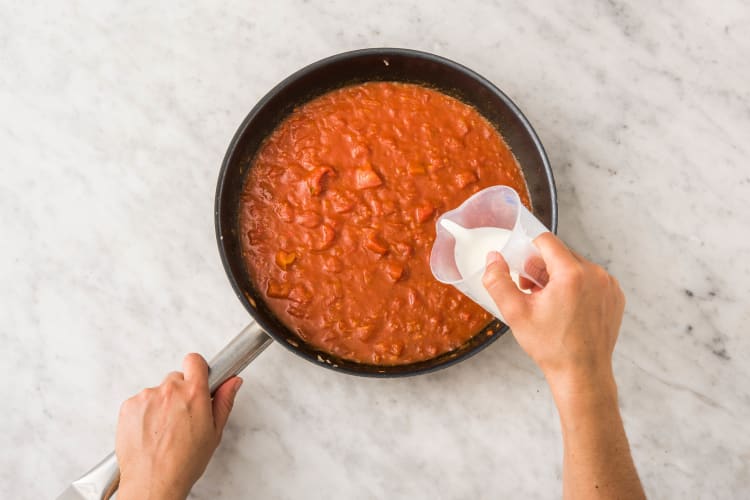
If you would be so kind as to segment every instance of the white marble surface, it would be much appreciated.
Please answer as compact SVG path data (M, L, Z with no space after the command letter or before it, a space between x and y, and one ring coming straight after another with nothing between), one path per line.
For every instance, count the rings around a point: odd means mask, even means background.
M586 0L579 2L428 1L238 2L0 2L0 396L3 412L0 439L0 498L50 498L112 448L119 401L176 367L187 350L213 355L248 319L229 287L214 244L212 206L217 171L229 139L248 110L275 83L303 65L336 52L368 46L403 46L437 52L478 70L511 94L537 128L554 166L560 197L560 232L566 241L619 276L629 301L615 360L623 413L639 472L652 498L750 498L750 305L750 8L742 1L631 2ZM469 361L439 373L406 380L364 380L324 371L274 345L250 367L223 444L191 499L274 498L557 498L561 491L561 445L556 414L542 376L509 335Z

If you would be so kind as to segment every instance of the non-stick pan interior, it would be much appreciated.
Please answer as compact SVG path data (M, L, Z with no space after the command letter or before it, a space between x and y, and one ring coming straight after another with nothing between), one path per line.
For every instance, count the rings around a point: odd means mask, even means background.
M331 90L351 84L369 81L398 81L422 84L451 95L476 108L500 131L521 165L531 196L534 212L545 225L555 232L557 224L555 187L547 157L534 131L514 104L488 81L464 67L434 55L403 49L367 49L336 55L313 64L292 75L269 92L254 108L240 126L228 149L219 178L216 197L216 223L217 239L225 269L237 295L249 312L274 339L305 358L333 369L358 375L377 376L401 376L418 374L447 366L476 353L506 331L508 327L497 321L493 322L458 349L430 360L406 365L388 366L367 365L344 360L306 345L295 333L283 326L265 306L262 296L251 283L242 260L238 229L238 207L244 179L253 158L266 136L297 106Z

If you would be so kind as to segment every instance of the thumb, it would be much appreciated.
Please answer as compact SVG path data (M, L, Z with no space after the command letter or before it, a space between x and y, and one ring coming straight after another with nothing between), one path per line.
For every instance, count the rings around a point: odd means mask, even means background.
M482 282L505 319L512 328L514 319L523 315L526 307L525 294L519 290L515 283L512 281L507 263L499 252L490 252L487 256L487 262L485 271Z
M214 394L212 405L213 409L214 423L215 428L218 434L221 435L232 410L236 394L242 384L243 380L238 377L232 377L226 381L218 388Z

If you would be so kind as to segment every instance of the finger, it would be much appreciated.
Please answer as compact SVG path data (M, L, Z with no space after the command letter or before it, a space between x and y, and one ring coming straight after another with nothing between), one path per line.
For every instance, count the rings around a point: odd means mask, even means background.
M540 252L546 268L550 276L554 275L557 272L571 267L580 265L580 263L563 242L550 232L546 232L536 238L533 242Z
M162 384L172 380L176 381L180 381L184 380L184 376L182 372L178 371L173 371L169 373L168 373L166 377L164 379L162 383Z
M487 290L505 319L510 321L524 310L526 306L525 298L525 294L521 292L513 281L510 275L508 266L501 254L497 252L490 252L487 257L487 264L482 281L484 286Z
M213 408L214 426L219 435L222 433L233 407L236 394L242 384L243 380L238 377L232 377L223 383L217 390L214 395L212 406Z
M206 391L208 390L208 366L205 360L201 355L195 353L191 353L186 355L183 361L183 368L185 381L205 387Z

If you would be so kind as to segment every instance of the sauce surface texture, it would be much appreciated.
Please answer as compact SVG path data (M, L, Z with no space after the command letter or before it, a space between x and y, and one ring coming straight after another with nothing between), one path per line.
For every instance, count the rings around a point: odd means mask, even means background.
M436 282L429 269L429 256L435 236L435 221L440 214L457 206L477 190L503 183L517 189L525 206L530 206L528 191L517 162L497 131L473 108L445 94L418 85L386 82L371 82L337 89L296 108L263 143L246 178L240 203L240 225L244 260L251 278L274 314L304 341L324 351L357 362L382 365L403 364L429 359L461 346L493 318L453 287Z

